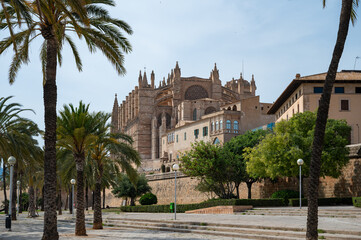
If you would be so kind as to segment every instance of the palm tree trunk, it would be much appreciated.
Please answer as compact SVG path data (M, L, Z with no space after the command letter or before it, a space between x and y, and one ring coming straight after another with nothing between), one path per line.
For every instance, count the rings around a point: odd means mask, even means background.
M77 176L77 185L76 200L77 204L76 219L75 236L86 236L85 220L84 205L84 155L82 156L74 156L76 162Z
M85 183L86 187L85 188L85 197L86 203L85 208L88 212L88 201L89 203L88 198L88 183L86 179Z
M102 166L98 166L99 174L97 174L96 179L94 195L94 212L93 225L93 229L103 229L102 222L102 218L101 199L101 179L103 174L103 170Z
M57 229L56 197L56 187L57 183L56 172L56 150L55 146L56 142L56 127L57 115L56 111L57 95L56 77L57 65L57 48L58 44L51 26L43 25L41 31L41 32L46 41L47 47L46 62L45 77L45 81L43 88L45 131L44 142L45 147L44 154L44 185L45 193L43 198L44 200L44 227L42 240L56 240L60 238Z
M35 205L34 190L33 186L29 184L29 190L28 188L29 198L29 203L28 216L32 218L35 217L36 217L35 210Z
M105 209L105 186L103 189L103 209Z
M20 187L19 192L19 213L22 213L23 209L22 193L22 180L20 183L19 189Z
M70 191L69 198L69 213L72 214L73 212L73 207L74 207L72 202L73 196L72 187L70 187L69 193Z
M58 198L58 214L61 215L62 215L62 203L61 192L61 188L59 185Z
M64 207L65 212L66 211L68 207L68 203L69 195L70 194L66 193L66 199Z
M5 161L3 158L3 189L4 193L5 207L5 213L7 216L8 212L8 206L9 208L7 199L6 186L6 168Z
M318 110L313 142L310 169L310 176L308 188L308 205L307 228L306 238L310 240L318 240L318 235L317 229L318 227L318 192L321 162L321 155L323 147L325 131L328 116L329 106L333 85L335 81L339 62L344 48L350 22L353 0L342 0L342 5L337 39L332 58L327 74L324 85L324 89L321 98Z

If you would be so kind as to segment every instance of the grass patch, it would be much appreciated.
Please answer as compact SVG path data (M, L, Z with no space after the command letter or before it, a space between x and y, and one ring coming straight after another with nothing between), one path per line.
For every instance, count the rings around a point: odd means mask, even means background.
M202 223L204 222L200 223L201 226L207 226L207 223Z
M316 231L319 233L325 233L325 230L319 229Z
M327 239L323 236L318 236L318 239Z

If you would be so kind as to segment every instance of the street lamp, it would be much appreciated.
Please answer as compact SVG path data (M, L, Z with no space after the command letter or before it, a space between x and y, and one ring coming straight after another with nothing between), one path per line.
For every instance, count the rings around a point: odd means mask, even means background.
M304 162L302 159L298 159L297 162L297 163L299 166L299 198L300 210L302 207L301 197L302 187L301 173L301 169Z
M177 183L176 185L177 181L176 183L177 177L177 172L179 169L179 165L177 164L175 164L172 166L173 170L174 172L175 170L175 198L174 207L175 219L176 221L176 187Z
M70 183L72 184L72 215L74 218L74 211L75 207L74 202L74 185L76 184L76 180L75 179L71 179Z
M9 231L11 231L11 225L12 209L13 185L13 166L14 166L16 162L16 158L12 156L11 155L8 159L8 163L10 166L10 191L9 208L8 225Z
M19 215L19 211L20 203L19 205L20 190L20 185L21 183L19 179L17 182L17 215Z

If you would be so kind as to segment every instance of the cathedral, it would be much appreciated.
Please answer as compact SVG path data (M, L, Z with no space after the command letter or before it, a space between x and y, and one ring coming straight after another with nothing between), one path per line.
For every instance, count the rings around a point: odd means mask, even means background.
M167 78L160 81L157 88L155 81L155 75L152 70L149 83L146 72L139 74L138 84L122 102L118 103L117 94L115 97L112 114L112 132L123 132L131 136L134 141L134 146L140 153L142 160L141 170L148 172L159 171L161 165L171 166L178 158L181 153L190 149L192 141L210 141L215 144L225 142L235 136L243 133L248 130L254 129L275 122L275 115L266 115L272 104L268 103L261 103L256 95L256 85L253 74L250 82L246 80L240 75L239 79L233 79L227 82L223 86L219 76L219 71L215 64L208 78L192 77L182 77L180 68L177 61L175 68L170 71Z

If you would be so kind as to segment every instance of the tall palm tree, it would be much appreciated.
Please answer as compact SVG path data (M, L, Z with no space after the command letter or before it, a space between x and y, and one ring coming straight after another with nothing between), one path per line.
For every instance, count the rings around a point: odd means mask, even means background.
M29 45L37 36L42 36L44 40L40 54L43 72L43 91L45 128L44 175L44 184L45 190L44 203L45 207L44 222L44 231L42 239L58 239L56 208L56 201L53 197L56 193L56 111L57 93L56 78L57 66L62 64L61 51L65 43L68 43L73 53L78 70L82 71L82 63L76 47L69 33L73 33L73 35L85 40L91 53L99 49L115 67L118 74L125 74L125 69L123 65L124 59L123 53L131 52L131 46L120 30L123 30L129 34L133 33L130 26L123 21L110 17L109 12L100 5L114 6L116 1L110 0L32 0L1 0L2 11L0 13L0 29L8 28L11 35L0 42L0 55L12 45L15 53L9 71L9 82L13 83L22 64L29 62Z
M347 36L350 23L350 19L354 23L356 19L356 9L358 6L358 0L342 0L342 4L337 38L332 57L326 77L317 113L317 117L312 148L312 151L310 167L310 175L308 189L308 205L307 228L307 233L306 235L307 239L314 240L318 239L318 234L317 230L318 224L318 192L320 172L321 162L321 154L322 152L326 125L327 121L332 88L335 81L338 67L343 51ZM325 8L326 0L323 0L323 5Z
M96 137L95 134L101 122L101 115L92 115L88 113L89 105L86 105L80 102L78 107L74 107L71 103L69 106L65 105L58 118L58 126L57 131L58 139L57 143L59 147L72 151L76 167L77 194L76 196L77 200L76 223L75 234L79 236L86 235L84 208L84 171L85 155L89 147L94 141Z
M116 168L120 168L126 172L131 179L136 180L137 172L133 165L138 166L140 165L140 158L138 153L132 146L133 141L131 137L127 135L119 133L120 134L110 134L110 127L111 125L106 122L110 119L110 114L98 113L96 114L101 114L101 123L96 133L96 138L90 149L91 153L91 157L94 161L95 165L94 174L95 179L94 202L94 210L93 229L102 229L101 195L102 183L104 168L108 168L113 166ZM114 171L107 171L108 173Z

